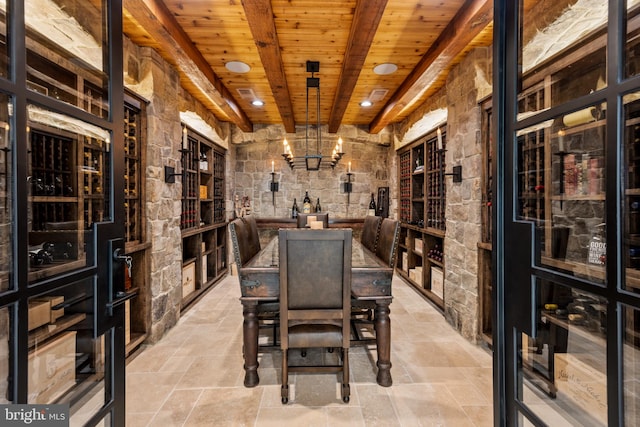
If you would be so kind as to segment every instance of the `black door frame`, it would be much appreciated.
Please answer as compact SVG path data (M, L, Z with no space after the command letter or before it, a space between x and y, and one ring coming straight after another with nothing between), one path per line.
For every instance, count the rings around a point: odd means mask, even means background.
M494 178L493 257L493 303L494 426L512 426L518 424L518 411L527 414L535 425L544 425L516 399L518 383L518 333L530 331L532 315L531 285L533 276L545 275L555 279L554 274L531 265L534 239L532 226L516 222L516 132L537 121L556 116L599 101L607 102L606 166L606 196L605 206L607 229L606 241L607 247L606 284L588 289L607 299L607 396L609 425L621 425L624 421L622 363L623 322L620 304L625 304L636 309L640 307L638 296L621 289L623 263L621 259L623 224L621 212L623 187L621 166L624 117L621 95L627 92L640 90L640 75L625 79L626 1L608 0L609 12L607 39L607 87L595 94L584 96L554 107L531 118L517 121L517 99L519 92L519 46L521 34L519 10L521 1L495 0L493 49L494 71L493 92L496 148L493 174ZM557 278L570 286L581 286L565 278Z
M123 268L116 262L105 262L100 260L113 260L108 241L124 239L124 212L120 208L124 202L124 146L123 136L124 102L122 0L103 0L103 8L108 24L102 23L109 48L105 55L109 80L109 117L104 119L53 98L27 89L25 8L23 0L7 0L7 49L10 62L8 79L0 79L0 90L13 100L13 139L12 176L10 193L12 197L12 244L13 250L11 284L10 289L0 295L0 307L14 307L11 311L11 363L12 381L9 385L14 403L26 403L28 394L28 298L62 287L66 284L95 276L96 289L94 309L102 320L95 331L105 331L105 386L107 394L113 396L86 424L93 426L109 414L112 425L125 425L125 374L124 305L115 306L109 316L107 307L114 299L122 280ZM108 130L111 134L111 177L109 221L94 226L94 241L96 245L90 266L42 281L35 285L29 285L28 231L28 184L27 117L28 104L35 104Z

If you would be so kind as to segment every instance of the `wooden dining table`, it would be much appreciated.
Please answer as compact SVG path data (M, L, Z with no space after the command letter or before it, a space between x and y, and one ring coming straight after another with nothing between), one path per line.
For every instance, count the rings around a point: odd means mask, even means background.
M264 248L243 266L239 268L239 279L241 290L241 302L243 306L243 351L245 375L244 382L245 387L253 387L259 384L258 367L258 337L259 333L258 304L279 301L279 265L278 236L275 236ZM377 384L386 387L392 386L390 352L391 342L389 308L392 301L391 289L393 270L372 252L367 249L357 240L352 239L352 275L351 292L352 298L362 302L375 302L374 317L375 336L377 355Z

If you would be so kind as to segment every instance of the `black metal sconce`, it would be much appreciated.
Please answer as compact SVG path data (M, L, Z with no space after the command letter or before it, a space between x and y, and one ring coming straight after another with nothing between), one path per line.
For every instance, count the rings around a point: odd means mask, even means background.
M181 159L183 166L183 171L178 173L175 172L175 168L171 166L164 166L165 183L175 183L175 177L184 175L184 158L186 154L189 150L185 148L183 148L178 151L181 153Z
M270 190L272 193L272 203L274 207L275 205L275 192L279 192L279 184L276 180L275 182L275 177L276 173L272 170L271 175Z
M350 202L350 193L352 192L352 188L351 177L353 174L354 173L348 172L347 175L347 182L344 183L344 191L347 195L347 204L351 203Z
M462 182L462 167L461 165L457 165L452 168L452 172L450 173L446 173L443 175L449 175L453 177L453 182L456 183Z

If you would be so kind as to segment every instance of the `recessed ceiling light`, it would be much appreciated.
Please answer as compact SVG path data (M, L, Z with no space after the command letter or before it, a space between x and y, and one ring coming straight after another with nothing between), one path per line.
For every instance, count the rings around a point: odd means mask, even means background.
M237 73L246 73L250 70L250 66L247 64L243 62L239 61L230 61L225 64L225 66L229 71Z
M264 102L262 100L256 99L251 102L252 105L255 106L259 107L264 105Z
M368 107L372 106L372 102L368 100L363 100L365 101L360 102L360 106L363 107Z
M373 72L379 75L386 75L391 74L397 71L398 68L396 64L388 63L383 63L374 67Z

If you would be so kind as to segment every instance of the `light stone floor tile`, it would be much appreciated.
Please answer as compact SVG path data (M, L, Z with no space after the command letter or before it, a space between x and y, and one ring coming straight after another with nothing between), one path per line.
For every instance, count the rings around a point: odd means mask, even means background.
M492 425L492 361L489 351L464 340L445 320L441 312L398 277L393 277L394 300L391 306L392 350L391 354L393 385L387 388L376 385L376 346L359 344L353 346L349 351L351 396L349 404L342 404L337 374L289 374L290 403L282 406L280 395L282 357L278 348L261 349L259 356L260 385L253 388L243 387L242 334L242 313L237 276L228 276L185 313L174 328L156 344L146 346L127 366L127 426L305 426L454 426L487 427ZM306 359L294 350L289 358L296 362L330 360L337 355L309 349Z

